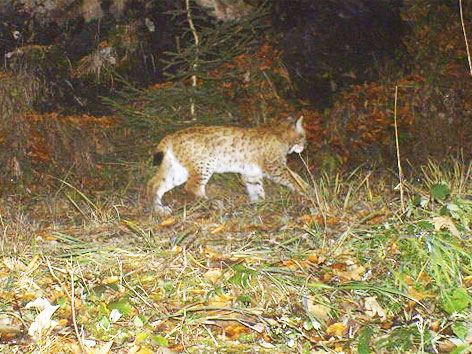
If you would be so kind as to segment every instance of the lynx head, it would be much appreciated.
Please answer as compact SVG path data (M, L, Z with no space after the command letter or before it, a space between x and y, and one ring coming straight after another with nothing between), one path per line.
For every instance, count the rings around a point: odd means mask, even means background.
M289 143L289 147L288 154L295 152L296 153L301 153L305 149L306 145L306 136L305 131L303 127L303 116L297 119L299 120L293 121L289 124L289 127L286 132L286 137Z

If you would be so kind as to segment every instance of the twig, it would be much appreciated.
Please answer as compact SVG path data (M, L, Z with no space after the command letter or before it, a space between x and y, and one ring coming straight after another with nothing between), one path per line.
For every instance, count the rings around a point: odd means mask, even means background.
M83 342L83 339L79 331L76 319L75 306L75 289L74 274L72 262L69 270L69 274L71 278L71 308L73 327L81 348L84 353L88 353Z
M472 77L472 64L470 52L468 42L465 26L463 14L462 1L463 0L459 0L459 6L461 22L462 30L463 32L466 49L469 67L469 72Z
M72 298L68 290L61 280L57 277L52 268L51 264L49 260L49 257L44 257L46 261L49 271L51 275L58 283L64 291L70 301L72 302Z
M404 183L403 173L401 165L400 153L399 144L398 132L397 117L397 112L398 90L398 86L395 86L394 110L394 125L395 133L396 151L398 170L399 183L395 188L395 189L399 189L400 193L401 209L403 214L404 210L405 212L404 197L404 191L403 187Z
M186 0L186 3L187 17L190 29L194 38L195 45L196 51L196 55L195 60L192 66L194 73L191 78L192 78L192 87L196 88L197 86L197 77L195 73L197 68L198 56L198 51L200 42L192 17L190 6L190 0ZM193 98L190 99L191 103L191 113L192 117L195 117L195 103Z

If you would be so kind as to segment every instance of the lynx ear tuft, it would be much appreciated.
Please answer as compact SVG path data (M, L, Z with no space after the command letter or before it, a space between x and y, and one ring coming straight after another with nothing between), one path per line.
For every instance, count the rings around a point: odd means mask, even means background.
M303 125L303 120L304 116L302 115L296 122L295 127L297 132L301 134L305 133L304 132L303 126L302 123Z

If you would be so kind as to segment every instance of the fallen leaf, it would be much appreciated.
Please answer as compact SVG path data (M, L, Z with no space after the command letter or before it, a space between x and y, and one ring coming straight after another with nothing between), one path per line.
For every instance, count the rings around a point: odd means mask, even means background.
M437 346L438 351L442 352L446 352L448 353L457 348L457 345L452 341L448 339L445 340L440 342Z
M317 318L327 321L329 320L329 307L326 306L322 304L314 304L314 297L312 296L307 296L307 309L311 314Z
M6 339L12 338L21 333L22 330L19 324L16 324L11 317L0 317L0 341Z
M209 299L208 302L208 306L219 307L223 307L230 306L234 297L229 295L223 294L219 295L216 295Z
M32 271L36 269L39 265L38 260L39 262L40 257L39 255L35 255L28 264L26 270L27 271Z
M305 258L309 261L313 263L318 264L318 260L319 260L318 254L313 253L311 254L310 254Z
M308 263L302 260L295 259L292 259L288 260L282 261L283 266L284 266L292 270L299 270L307 267L308 265Z
M41 339L43 336L48 334L57 324L57 322L51 319L53 314L60 306L55 306L49 305L42 310L36 317L34 321L30 326L28 333L33 339L37 341Z
M437 321L431 322L429 328L430 326L430 329L436 332L440 332L439 331L441 327L441 321L439 320L435 320Z
M59 320L58 321L58 325L62 327L64 327L69 323L68 319L64 318L63 318Z
M440 231L441 229L445 228L449 230L453 236L459 237L460 233L456 227L451 217L444 215L442 216L437 216L432 219L433 223L434 226L436 231Z
M221 258L221 254L220 253L207 248L203 250L203 252L206 258L211 259L219 259Z
M465 278L464 276L464 280L466 287L471 287L472 285L472 276L466 276Z
M94 345L90 345L93 343L84 343L86 354L106 354L110 353L110 350L113 344L113 340L110 341L101 345L96 346Z
M329 335L333 335L338 337L342 337L343 334L347 328L348 327L344 324L340 322L338 322L331 325L326 329L326 333Z
M411 286L408 286L408 295L419 302L426 298L430 297L428 298L434 297L434 295L423 292L420 291ZM416 301L415 304L417 304Z
M326 282L331 280L332 279L332 275L329 273L324 273L322 277L322 280Z
M171 225L175 224L177 220L174 218L168 218L164 220L160 223L160 226L165 227L171 226Z
M253 326L252 325L252 329L259 333L263 333L265 331L266 327L263 323L260 322L258 323Z
M348 261L345 263L339 263L332 266L334 274L344 281L349 280L361 280L363 275L366 271L365 267L356 263L352 263L352 261Z
M46 308L51 306L51 305L48 299L44 298L38 298L35 300L30 302L25 305L25 309L34 308L36 308L40 310L44 310Z
M142 277L141 277L140 281L144 283L148 282L155 281L156 277L156 275L146 275Z
M299 217L299 221L306 224L311 224L316 222L317 223L321 223L323 220L322 216L318 216L311 214L306 214Z
M339 218L335 217L327 217L326 219L321 215L306 214L298 218L299 221L305 224L315 224L313 223L321 224L325 224L329 226L331 226L339 224L341 220Z
M209 280L214 284L221 278L222 274L222 273L221 269L209 269L205 274L204 272L203 277Z
M175 253L181 253L183 249L182 248L181 246L176 245L172 247L171 251Z
M14 271L25 271L27 270L27 266L22 262L19 260L15 258L8 257L4 257L3 259L3 263L9 270Z
M364 306L365 312L368 316L373 318L377 317L381 318L382 322L386 320L386 315L385 311L378 303L376 299L376 297L367 297L364 302Z
M102 280L102 285L107 285L115 283L119 281L121 279L117 276L111 276L109 277L108 277Z
M247 327L240 324L230 324L224 327L226 337L231 340L238 339L239 336L243 333L247 333L250 331Z
M223 224L215 228L211 231L210 230L210 234L215 235L213 234L217 234L225 230L226 228L227 227Z
M324 255L322 250L313 250L312 253L308 254L306 258L306 260L312 263L317 264L321 264L325 262L326 260L326 256Z
M128 354L154 354L154 352L150 351L148 348L140 346L134 345L128 352Z

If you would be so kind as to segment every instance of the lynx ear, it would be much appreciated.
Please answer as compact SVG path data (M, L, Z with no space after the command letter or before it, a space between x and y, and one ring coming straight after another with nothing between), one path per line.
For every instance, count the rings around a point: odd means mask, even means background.
M303 120L304 116L302 115L296 122L295 126L296 130L298 133L303 134L304 132L304 130L302 124L303 124Z

